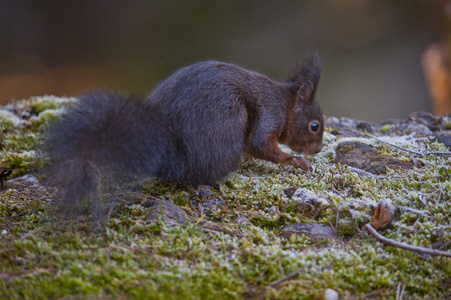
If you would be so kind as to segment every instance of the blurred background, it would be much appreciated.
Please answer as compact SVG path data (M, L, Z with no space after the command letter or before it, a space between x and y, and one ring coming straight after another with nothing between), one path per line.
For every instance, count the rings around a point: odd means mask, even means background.
M378 122L390 118L406 118L410 112L420 110L442 113L434 103L433 80L438 77L442 91L450 86L447 76L446 35L448 20L445 0L331 0L324 1L200 0L136 0L132 1L102 0L29 1L0 0L0 105L16 99L48 94L71 96L95 88L106 88L144 96L162 80L178 68L197 61L212 59L228 61L265 74L275 79L283 79L289 67L313 51L318 51L323 59L323 72L317 96L325 114ZM432 51L431 59L424 58L428 49ZM424 65L435 65L439 66L430 70Z

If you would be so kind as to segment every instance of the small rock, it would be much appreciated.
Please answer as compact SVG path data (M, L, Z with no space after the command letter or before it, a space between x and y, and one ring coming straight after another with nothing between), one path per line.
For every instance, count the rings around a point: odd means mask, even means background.
M436 140L439 142L443 144L451 150L451 136L447 136L443 135L444 136L438 136L437 135Z
M337 300L339 299L339 295L338 292L332 289L329 288L324 291L324 299L327 300Z
M18 189L25 188L34 184L38 182L38 178L31 174L26 174L26 175L9 180L6 183L6 187L9 188L14 189Z
M327 127L331 127L334 129L329 132L332 134L337 136L346 137L353 137L364 136L364 133L363 133L357 129L357 125L360 121L353 119L342 117L343 118L329 117L325 122L325 126Z
M338 118L336 117L330 117L326 119L324 124L326 127L330 127L331 126L337 127L337 126L339 123L340 122Z
M301 211L305 211L310 212L314 215L317 216L321 214L323 210L327 208L329 202L325 200L317 197L314 194L307 190L303 189L297 189L295 193L294 193L292 197L298 205Z
M410 122L407 122L403 123L394 130L399 134L410 134L414 132L416 137L420 137L421 136L425 137L433 135L433 133L429 127L425 125L421 124L418 124Z
M357 129L361 131L365 132L365 131L369 133L374 133L373 127L372 127L370 123L366 122L359 122L356 126Z
M441 122L440 126L442 130L446 131L450 131L451 129L451 113L450 115L444 116L442 116Z
M353 127L355 128L358 122L360 122L355 119L353 119L345 117L342 117L338 120L340 120L340 126L345 127Z
M228 209L228 205L227 204L222 198L216 198L212 199L209 199L206 201L200 204L204 213L209 216L210 216L215 212L219 210L226 210Z
M348 165L377 175L386 173L386 167L393 169L400 169L407 170L412 168L413 166L405 162L400 161L396 159L381 155L372 147L368 145L357 142L348 141L350 142L341 142L336 148L336 162Z
M269 212L276 213L280 213L280 211L278 207L276 206L272 206L269 208Z
M284 191L283 191L286 196L290 199L292 198L295 193L298 189L298 187L291 187L284 189Z
M446 116L435 116L428 112L418 111L410 114L408 120L394 119L386 120L380 123L380 131L385 132L395 132L399 134L409 134L415 132L417 136L429 136L438 131L445 129L445 125L447 121ZM391 130L385 130L389 128ZM391 126L393 127L386 127Z
M361 137L365 136L365 133L353 128L343 128L341 129L337 129L331 132L332 135L343 137Z
M151 200L149 207L151 208L150 213L147 219L155 223L159 221L164 221L168 225L176 225L178 226L186 224L189 220L186 212L172 202L168 200L162 199Z
M234 221L235 224L242 225L249 225L250 223L250 221L247 217L243 216L238 216Z
M297 201L307 202L311 202L316 200L316 196L314 195L310 192L304 189L298 188L292 196L298 199Z
M206 198L210 196L214 196L215 194L212 190L211 186L207 185L199 185L196 189L195 191L199 197L204 198Z
M308 237L314 241L321 241L325 239L336 239L337 237L335 231L329 225L325 225L316 223L310 223L306 224L302 223L301 224L289 225L283 227L280 231L280 235L285 238L289 239L293 234L300 236L304 235Z
M447 243L439 242L441 241L434 243L431 245L432 250L433 249L437 249L439 250L446 249L446 248L448 244Z
M424 125L428 127L429 128L437 127L436 125L439 118L428 112L422 111L416 111L418 112L414 112L409 115L409 120L411 120Z

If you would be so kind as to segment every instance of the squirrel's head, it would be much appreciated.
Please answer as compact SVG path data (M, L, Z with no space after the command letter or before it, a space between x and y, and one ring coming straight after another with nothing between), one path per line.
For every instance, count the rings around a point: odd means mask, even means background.
M313 55L305 59L288 81L292 84L292 92L291 103L288 115L285 133L282 143L287 144L293 151L300 152L307 154L314 154L320 152L322 148L322 140L324 129L324 118L320 107L316 99L316 93L321 71L321 62L318 55Z

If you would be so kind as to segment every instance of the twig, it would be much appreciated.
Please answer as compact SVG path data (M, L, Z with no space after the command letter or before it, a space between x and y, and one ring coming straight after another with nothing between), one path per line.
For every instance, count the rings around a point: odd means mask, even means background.
M35 230L30 231L25 234L22 237L21 235L21 239L24 239L31 235L32 235L38 232L42 231L43 228L42 227Z
M435 151L425 151L427 152L420 151L416 151L405 148L395 145L395 144L384 141L374 136L372 136L367 134L365 135L376 140L380 142L391 146L401 150L407 152L417 155L421 156L432 155L451 155L451 151L447 152Z
M451 257L451 252L442 251L438 250L421 247L410 245L405 243L399 242L386 238L378 233L370 224L366 224L364 227L367 231L383 244L391 246L410 251L415 252L437 256L438 255L444 256Z
M376 175L358 168L353 167L348 165L345 166L351 171L356 173L361 176L374 178L379 179L383 179L400 178L406 178L406 176L386 176Z
M279 279L274 281L266 286L266 288L271 288L275 287L283 282L288 280L294 277L304 270L308 267L311 266L309 265L311 264L307 265L298 269Z
M431 151L423 153L423 155L440 155L451 156L451 152L434 151L433 151Z
M397 205L399 206L394 206L397 208L403 211L406 211L418 214L424 216L429 216L426 213L420 210L414 209L409 207L401 206Z
M377 178L380 176L377 176L371 173L358 168L352 167L348 165L346 167L351 171L356 173L362 176L369 177L373 177Z
M415 151L405 148L401 147L396 145L382 140L374 136L373 136L366 134L367 136L376 140L380 142L391 146L396 148L413 154L422 156L424 153L420 151Z
M406 285L401 283L402 282L400 282L397 287L396 298L396 300L402 300L405 288Z

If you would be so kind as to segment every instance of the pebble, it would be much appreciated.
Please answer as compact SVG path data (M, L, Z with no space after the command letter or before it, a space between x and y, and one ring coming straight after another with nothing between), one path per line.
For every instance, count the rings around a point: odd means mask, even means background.
M339 299L339 295L338 292L332 289L329 288L325 290L324 295L324 299L327 300L337 300Z
M6 183L6 187L9 188L14 189L18 189L25 188L34 184L38 182L38 181L37 177L31 174L26 174L26 175L9 180Z
M157 199L151 201L149 205L150 211L148 218L149 221L156 223L160 221L164 221L166 225L175 225L180 226L186 224L189 220L188 216L185 211L171 201L163 199Z
M280 235L285 238L289 239L293 234L300 236L304 235L308 237L314 241L320 242L326 239L336 239L337 235L330 225L326 225L317 223L299 223L301 224L290 225L284 226L280 231Z
M218 198L209 199L204 202L201 203L202 211L204 213L208 216L212 216L216 211L221 210L225 210L229 209L227 204L223 199L218 197Z

